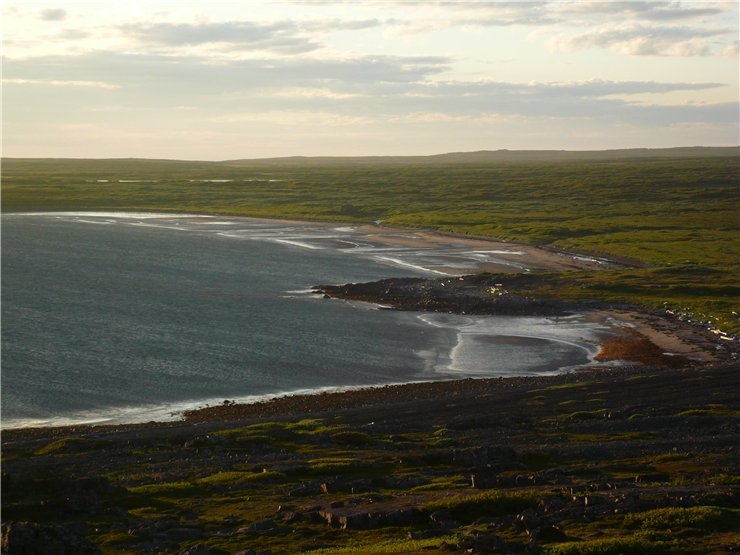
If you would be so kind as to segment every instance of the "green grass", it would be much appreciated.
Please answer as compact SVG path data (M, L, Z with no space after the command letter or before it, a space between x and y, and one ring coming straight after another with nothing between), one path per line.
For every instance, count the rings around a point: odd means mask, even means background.
M223 471L198 479L197 484L210 485L227 485L231 486L259 482L268 482L283 479L284 475L279 472L272 472L268 471L258 472L236 471Z
M715 407L717 406L704 409L692 409L679 412L676 416L685 416L714 417L725 417L740 418L740 410L722 407Z
M60 454L69 454L80 453L99 449L103 449L110 443L107 441L96 440L77 437L68 437L58 440L56 440L34 451L34 455L39 456L44 456Z
M669 308L712 323L727 332L740 332L738 299L740 270L740 219L738 215L740 160L737 149L687 149L679 150L609 153L547 153L525 157L519 155L393 158L255 160L223 162L186 162L155 160L120 160L4 159L2 167L2 211L120 210L201 213L365 223L381 220L386 224L425 228L587 251L598 255L630 257L646 265L636 270L592 272L575 276L578 286L562 284L553 292L566 296L595 298ZM206 181L210 179L230 179L225 184Z
M542 552L548 555L642 555L668 553L672 550L663 542L657 542L638 537L629 538L614 538L598 539L579 542L568 542L547 547Z
M464 521L468 521L484 515L493 516L519 512L527 507L534 505L543 497L543 493L535 490L521 490L513 492L508 492L504 490L487 490L481 493L463 494L456 494L445 499L426 504L420 508L430 513L440 510L447 510L456 518Z
M735 521L740 515L740 511L708 506L698 506L689 508L669 507L651 510L640 513L633 513L626 516L624 522L625 526L645 530L657 530L666 531L687 528L695 528L704 530L711 529L720 529L729 525L734 514Z
M139 495L172 495L179 496L195 490L195 486L192 482L186 481L175 481L171 482L165 482L141 485L128 488L129 492Z
M322 549L312 550L311 553L317 555L379 555L401 553L421 553L431 548L435 548L442 542L446 541L453 546L458 539L453 535L449 535L422 540L406 539L389 539L377 542L373 540L365 543L359 542L355 545L349 547Z

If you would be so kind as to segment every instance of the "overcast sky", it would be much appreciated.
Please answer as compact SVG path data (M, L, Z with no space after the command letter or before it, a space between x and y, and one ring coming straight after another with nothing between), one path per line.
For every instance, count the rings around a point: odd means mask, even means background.
M403 155L502 149L558 149L587 150L611 148L738 145L739 110L738 1L496 1L349 1L345 2L173 1L47 2L3 0L3 155L29 157L136 157L213 160L298 155Z

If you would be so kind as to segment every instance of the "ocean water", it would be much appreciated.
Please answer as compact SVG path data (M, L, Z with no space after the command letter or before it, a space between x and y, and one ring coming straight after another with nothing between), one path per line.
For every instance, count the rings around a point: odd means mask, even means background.
M248 401L284 394L426 380L561 372L591 361L605 327L577 316L555 320L543 318L481 317L391 311L368 305L321 298L307 291L314 284L368 281L387 277L439 275L434 263L449 262L450 252L372 243L354 227L185 215L105 213L5 214L2 219L2 355L1 396L2 426L54 425L85 422L132 422L175 418L184 409L231 400ZM481 252L457 252L453 257L479 259Z

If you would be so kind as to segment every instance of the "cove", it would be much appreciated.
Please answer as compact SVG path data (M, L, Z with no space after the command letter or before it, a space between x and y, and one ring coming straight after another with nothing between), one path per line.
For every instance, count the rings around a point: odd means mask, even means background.
M454 274L489 265L523 271L529 266L527 253L513 247L489 246L480 242L422 242L405 230L383 231L354 226L195 215L73 212L2 215L2 427L9 428L36 425L137 422L177 418L183 410L227 400L254 401L278 395L398 383L480 377L561 373L591 362L607 326L578 315L561 319L453 315L389 311L373 306L321 298L308 292L315 284L371 281L387 277Z

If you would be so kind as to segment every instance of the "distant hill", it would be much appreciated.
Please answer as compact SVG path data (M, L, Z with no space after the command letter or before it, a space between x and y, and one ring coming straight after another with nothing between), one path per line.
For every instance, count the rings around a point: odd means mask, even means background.
M27 169L37 171L51 170L86 171L91 172L125 170L135 167L139 170L147 168L154 170L175 170L268 165L272 166L281 165L286 167L340 165L469 164L594 160L610 160L727 157L740 156L740 146L727 147L686 147L651 149L646 148L584 151L550 150L486 150L471 152L457 152L433 155L417 156L321 156L314 157L300 156L265 158L252 158L218 161L209 161L133 158L88 159L78 158L2 158L2 173Z
M227 160L222 163L230 165L262 163L294 165L320 165L336 163L343 164L409 164L442 163L446 164L465 163L514 162L589 160L672 158L721 157L740 156L740 146L726 147L698 147L684 147L653 149L644 148L584 151L550 150L485 150L470 152L458 152L421 156L370 156L348 157L306 157L302 156L250 159Z

